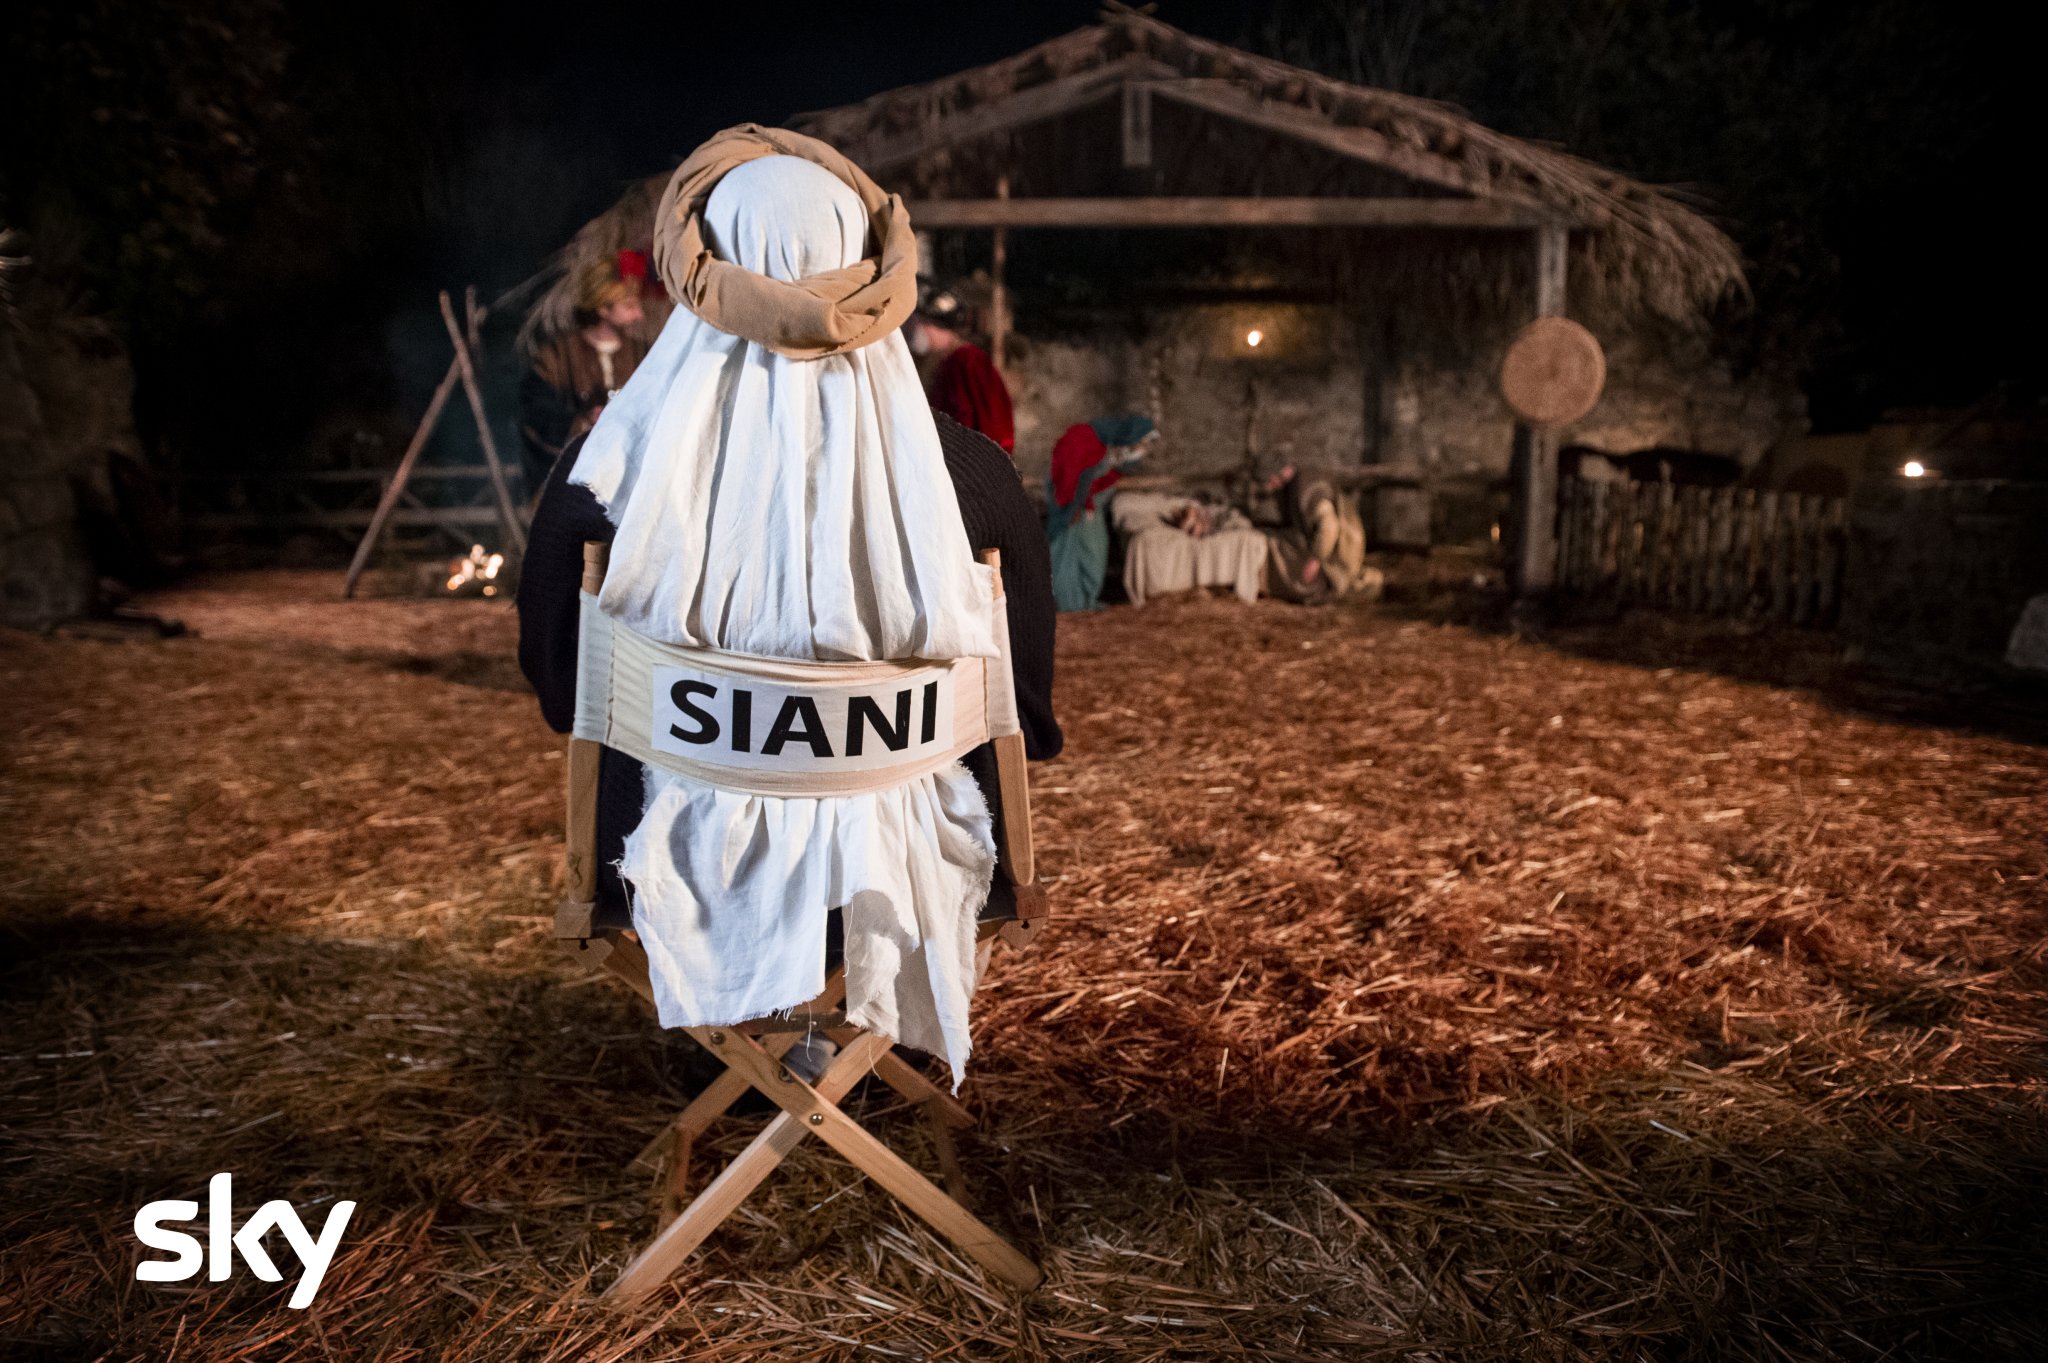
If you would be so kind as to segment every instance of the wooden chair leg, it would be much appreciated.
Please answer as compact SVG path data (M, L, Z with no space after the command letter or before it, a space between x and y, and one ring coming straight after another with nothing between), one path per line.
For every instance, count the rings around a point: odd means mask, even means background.
M786 1112L780 1114L676 1217L667 1223L628 1265L603 1296L607 1299L628 1304L639 1300L660 1286L807 1134L799 1123Z
M975 1119L955 1097L935 1084L913 1066L892 1052L876 1064L876 1075L907 1100L923 1107L933 1118L952 1128L967 1129L975 1125Z
M644 949L637 941L620 934L615 934L591 944L588 950L595 956L602 947L599 964L626 984L649 1003L654 1002L649 962Z
M778 1114L681 1214L659 1231L604 1294L607 1299L627 1303L639 1300L665 1282L683 1262L811 1131L803 1120L786 1110ZM777 1088L799 1088L829 1106L853 1088L889 1042L884 1038L868 1036L836 1057L814 1090L795 1081L783 1085L776 1073L762 1075L759 1082ZM749 1043L750 1053L779 1073L780 1068L757 1044ZM724 1057L725 1048L706 1045ZM720 1030L720 1036L731 1038L735 1033Z
M875 1075L911 1104L922 1106L936 1104L947 1124L957 1129L968 1129L976 1124L975 1119L958 1099L933 1082L892 1050L875 1064ZM864 1034L855 1028L833 1030L827 1034L844 1045L848 1038Z
M972 1202L970 1191L958 1158L950 1117L936 1101L927 1101L923 1106L940 1166L942 1182L947 1193L957 1202L971 1210Z
M1037 1287L1043 1276L1039 1267L930 1181L820 1093L798 1082L780 1082L780 1066L750 1039L728 1030L691 1029L704 1043L746 1074L750 1082L790 1114L803 1120L813 1132L998 1279L1024 1291Z
M748 1081L729 1068L713 1079L699 1095L633 1159L632 1165L658 1169L664 1157L678 1141L685 1141L708 1130L749 1087ZM806 1011L821 1012L836 1008L844 996L845 986L843 968L829 975L824 990L806 1007ZM803 1039L804 1031L769 1033L761 1042L772 1056L779 1058Z
M677 1133L675 1141L657 1178L658 1203L656 1220L657 1230L663 1229L679 1215L685 1207L694 1137L687 1133Z
M606 1293L606 1298L629 1303L654 1291L807 1134L815 1134L998 1279L1020 1290L1034 1289L1044 1278L1038 1266L837 1107L837 1102L869 1068L889 1070L892 1086L922 1104L934 1103L928 1093L951 1099L891 1053L888 1040L866 1033L841 1053L814 1087L794 1078L760 1042L736 1029L689 1028L689 1033L784 1110L726 1169L640 1252ZM651 1002L651 979L645 950L629 935L615 935L591 947L601 964ZM924 1109L935 1117L946 1112L944 1102Z
M749 1087L747 1080L728 1068L711 1081L697 1097L635 1157L632 1164L655 1168L677 1141L690 1139L707 1131ZM764 1039L762 1043L772 1056L779 1058L802 1038L803 1033L778 1033Z
M658 1227L664 1227L680 1213L686 1200L691 1154L695 1139L709 1129L749 1087L748 1082L728 1067L636 1156L630 1167L645 1167L654 1172ZM762 1047L778 1060L802 1038L803 1033L777 1033L763 1039Z
M655 1168L679 1139L687 1139L707 1130L748 1087L745 1080L727 1069L710 1082L702 1092L635 1156L633 1164Z

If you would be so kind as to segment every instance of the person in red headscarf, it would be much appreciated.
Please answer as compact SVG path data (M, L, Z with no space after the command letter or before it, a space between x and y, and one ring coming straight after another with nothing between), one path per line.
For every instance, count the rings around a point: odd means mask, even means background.
M574 328L539 344L519 392L524 469L528 488L538 490L565 446L594 426L598 415L643 360L649 347L641 332L650 280L647 253L629 250L589 265L578 277Z

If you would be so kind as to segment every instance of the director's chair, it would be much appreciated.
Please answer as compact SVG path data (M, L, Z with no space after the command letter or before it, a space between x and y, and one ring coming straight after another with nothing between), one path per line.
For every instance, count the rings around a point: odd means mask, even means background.
M951 1133L975 1123L963 1105L896 1053L889 1038L846 1024L844 964L829 972L823 993L799 1011L733 1026L682 1029L727 1067L642 1151L634 1163L655 1170L664 1224L603 1295L628 1304L656 1290L806 1136L816 1135L998 1279L1024 1291L1036 1287L1043 1276L1038 1266L971 1212ZM568 752L567 892L555 919L556 937L653 1003L648 957L629 926L598 921L596 819L601 743L572 737ZM984 917L977 930L977 969L985 968L997 942L1019 950L1033 942L1045 923L1046 895L1036 883L1023 739L1014 734L994 739L1002 868L1014 890L1015 913ZM941 1165L943 1190L865 1129L838 1104L869 1072L925 1113ZM684 1207L692 1145L751 1087L780 1109L756 1138ZM780 1062L784 1054L812 1031L832 1039L842 1048L813 1083ZM602 586L608 546L594 542L586 546L583 592L594 598ZM982 559L995 570L996 611L1003 612L999 558L992 549Z

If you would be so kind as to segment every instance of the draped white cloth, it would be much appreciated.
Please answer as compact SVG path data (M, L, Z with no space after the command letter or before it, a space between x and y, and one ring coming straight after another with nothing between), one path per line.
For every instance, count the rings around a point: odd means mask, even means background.
M570 478L591 489L617 530L598 607L614 619L663 642L781 658L827 660L996 657L991 570L973 561L931 413L901 334L819 361L785 358L676 309L650 353L591 431ZM849 1021L945 1058L958 1084L968 1055L968 1007L975 981L974 927L995 867L991 816L973 778L958 764L877 794L814 800L735 794L649 768L645 810L622 859L664 1026L727 1025L804 1004L822 989L826 914L844 908ZM788 281L858 262L868 239L867 214L855 192L819 165L776 155L736 167L710 195L704 218L713 251L745 268Z

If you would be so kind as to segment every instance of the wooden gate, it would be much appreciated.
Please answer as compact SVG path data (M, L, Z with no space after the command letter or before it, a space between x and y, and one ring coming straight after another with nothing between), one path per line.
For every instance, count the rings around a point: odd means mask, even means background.
M1601 482L1568 477L1560 479L1557 584L1567 594L1704 614L1754 618L1801 626L1832 626L1839 612L1847 520L1845 499L1744 488L1707 488L1661 483Z

